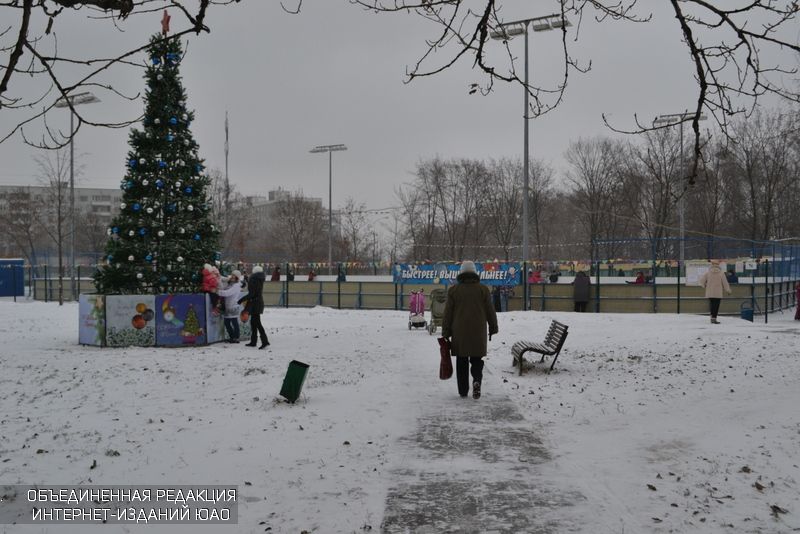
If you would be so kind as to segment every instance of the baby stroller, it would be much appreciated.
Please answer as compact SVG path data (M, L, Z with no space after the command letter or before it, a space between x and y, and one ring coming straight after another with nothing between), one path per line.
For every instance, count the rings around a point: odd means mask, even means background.
M409 312L410 312L408 324L409 331L413 328L423 328L427 325L425 318L425 301L424 290L420 290L418 291L412 291L409 302Z
M433 335L436 331L437 327L441 327L443 319L447 297L447 288L436 288L431 293L431 319L428 328L429 335Z

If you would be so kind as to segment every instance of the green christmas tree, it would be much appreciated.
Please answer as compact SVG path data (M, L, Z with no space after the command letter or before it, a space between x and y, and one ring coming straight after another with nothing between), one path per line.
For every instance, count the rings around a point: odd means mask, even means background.
M195 336L200 335L201 331L199 323L194 307L190 305L187 313L183 328L182 335L187 336Z
M143 129L132 128L130 133L127 172L121 186L123 193L120 211L107 231L109 238L106 249L106 264L95 274L95 284L98 291L105 294L118 293L129 294L154 293L197 292L200 284L202 265L218 260L217 246L219 233L211 218L211 205L207 196L210 180L203 172L203 164L189 127L195 115L186 108L186 97L179 73L179 65L183 55L180 41L157 34L150 39L149 62L145 76L147 84Z

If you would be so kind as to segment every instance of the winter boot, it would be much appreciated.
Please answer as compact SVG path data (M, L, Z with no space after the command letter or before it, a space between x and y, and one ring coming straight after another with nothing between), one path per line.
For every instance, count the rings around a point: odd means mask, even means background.
M479 399L481 395L481 383L476 381L474 382L473 383L473 398L475 399Z

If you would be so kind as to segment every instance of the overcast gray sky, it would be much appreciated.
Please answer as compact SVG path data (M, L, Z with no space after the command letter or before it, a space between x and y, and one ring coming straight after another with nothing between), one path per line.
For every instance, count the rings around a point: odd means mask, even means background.
M285 14L277 1L245 0L237 5L211 8L207 21L213 32L189 39L188 54L181 68L189 105L197 113L192 128L208 167L224 167L224 116L229 112L231 142L230 177L244 194L264 194L277 186L327 199L328 155L308 153L314 145L344 143L350 150L334 154L334 208L350 196L374 209L395 205L394 188L409 180L418 160L438 155L445 158L493 158L522 156L523 92L519 85L496 85L490 96L468 95L468 84L486 80L466 61L440 75L404 84L406 70L425 50L425 39L435 36L441 29L413 14L373 15L343 0L306 0L300 15ZM531 156L551 163L559 171L564 170L563 154L570 140L593 135L614 135L601 122L603 112L620 127L631 127L634 112L647 121L659 114L682 112L696 102L696 86L677 22L666 10L654 12L654 21L644 24L586 21L571 53L581 62L593 61L591 73L573 74L561 108L531 122ZM160 13L137 17L123 23L124 34L106 22L86 22L84 11L59 17L56 28L62 53L92 57L98 49L124 50L125 44L140 44L159 29ZM82 129L76 140L76 153L82 153L86 173L80 185L117 188L125 169L128 130ZM542 32L531 35L532 79L550 87L558 82L561 69L560 32ZM0 183L35 183L34 151L15 139L0 145ZM84 107L87 116L100 120L130 119L142 112L142 101L129 103L105 94L102 103ZM547 14L557 9L556 1L505 0L503 17L509 20ZM116 70L109 80L127 94L144 90L142 71L130 67ZM57 127L68 128L68 113L59 109L49 120ZM667 8L666 3L647 1L639 9ZM512 41L512 49L523 56L523 42ZM24 83L18 75L11 83ZM185 27L179 21L172 30Z

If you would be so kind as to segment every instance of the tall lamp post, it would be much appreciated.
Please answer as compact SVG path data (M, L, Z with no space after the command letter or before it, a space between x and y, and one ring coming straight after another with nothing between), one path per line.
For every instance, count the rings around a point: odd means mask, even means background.
M681 172L685 174L684 148L683 126L686 120L694 116L694 113L683 112L685 113L661 115L657 116L653 122L653 126L670 126L678 124L680 132L680 150ZM679 261L680 263L678 276L680 277L680 268L684 266L685 256L685 245L684 241L685 233L685 192L682 188L678 201L679 217ZM699 120L705 120L706 116L701 114ZM680 184L683 186L683 177Z
M72 298L76 300L75 258L75 238L76 234L75 215L74 186L74 144L73 142L75 134L74 125L74 115L72 107L79 105L100 102L99 98L90 92L79 93L60 98L53 106L57 108L70 107L70 139L69 143L70 147L70 278Z
M529 187L529 56L529 48L528 31L529 25L534 32L541 32L571 26L570 22L559 14L553 14L544 16L529 18L500 24L499 29L490 33L492 39L507 41L518 35L524 35L524 64L524 129L523 174L524 178L523 189L523 226L522 261L524 266L528 258L529 242L528 227L529 217L528 213ZM524 289L523 310L528 310L529 306L527 272L523 272L523 285Z
M323 145L317 146L310 150L310 153L316 153L327 152L329 155L329 206L328 249L328 254L329 274L333 275L332 256L332 233L333 229L332 224L332 153L335 151L344 151L348 148L343 144L337 144L333 145Z

